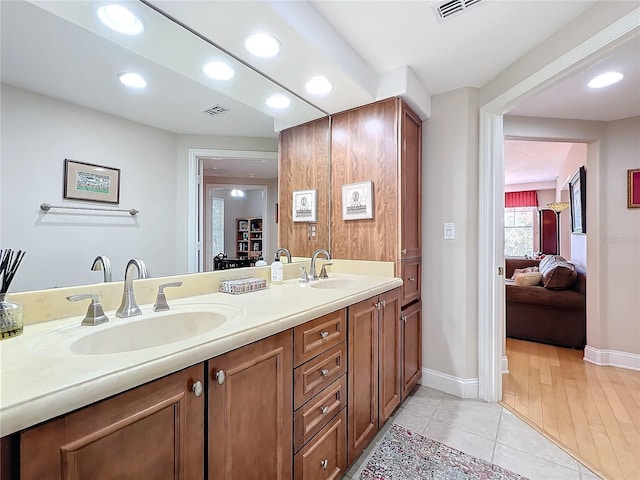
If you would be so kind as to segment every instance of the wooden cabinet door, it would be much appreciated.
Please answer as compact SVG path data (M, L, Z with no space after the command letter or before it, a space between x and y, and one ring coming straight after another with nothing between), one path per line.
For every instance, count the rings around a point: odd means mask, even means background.
M403 401L422 377L422 329L421 302L417 302L406 308L401 311L402 327L402 399Z
M421 220L422 216L421 203L422 149L422 120L407 106L401 101L400 114L400 174L401 194L400 215L401 219L400 244L400 259L417 257L421 256Z
M378 421L379 429L385 423L399 404L401 400L401 336L400 313L401 287L380 295L379 300L382 304L379 317L379 417Z
M377 296L351 306L348 310L348 459L349 465L358 457L375 436L378 430L378 332L379 326L378 319Z
M208 420L209 424L208 441L208 479L240 480L263 479L290 480L292 475L292 386L293 350L292 331L288 330L217 357L208 361L209 382Z
M197 395L191 390L195 382L204 383L204 364L199 364L25 431L21 433L20 459L22 480L73 480L98 479L102 480L175 479L188 480L204 478L204 394Z
M400 274L403 281L402 291L403 293L401 306L402 304L403 307L416 300L420 299L421 295L421 256L401 261L401 270Z

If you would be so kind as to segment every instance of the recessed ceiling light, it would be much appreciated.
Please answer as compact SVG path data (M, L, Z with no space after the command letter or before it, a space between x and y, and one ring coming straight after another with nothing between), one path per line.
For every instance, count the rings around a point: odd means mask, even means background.
M308 93L321 95L331 92L333 88L333 84L329 80L322 76L316 76L309 81L306 85L306 89Z
M99 19L104 25L113 30L126 35L140 35L144 30L144 25L139 17L138 17L124 6L117 4L111 4L109 5L104 5L99 7L96 12Z
M587 85L591 88L601 88L609 86L619 82L623 79L624 75L619 72L607 72L596 77L591 80Z
M216 80L228 80L232 79L235 75L235 70L225 62L221 61L214 61L206 64L203 68L204 73L209 77Z
M245 41L245 48L251 53L256 56L264 58L269 58L274 57L280 53L280 44L276 38L266 33L257 33L248 37Z
M119 80L125 85L131 88L136 88L138 89L147 87L147 81L141 76L135 73L122 73L118 75Z
M286 96L282 94L275 94L267 98L266 103L269 107L279 109L283 109L289 107L291 103L290 99Z

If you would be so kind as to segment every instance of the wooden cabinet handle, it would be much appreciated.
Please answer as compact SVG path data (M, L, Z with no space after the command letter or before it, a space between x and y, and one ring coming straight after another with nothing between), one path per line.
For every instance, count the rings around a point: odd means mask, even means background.
M321 372L322 376L326 376L330 373L329 369L322 369Z
M325 470L327 470L328 466L328 459L323 459L325 460L321 460L320 465L321 463L321 467Z
M326 331L324 331L320 333L321 338L323 338L323 339L328 337L329 333Z

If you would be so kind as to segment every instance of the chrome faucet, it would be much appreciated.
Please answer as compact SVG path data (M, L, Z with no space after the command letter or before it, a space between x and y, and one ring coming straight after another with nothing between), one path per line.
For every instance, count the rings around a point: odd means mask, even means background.
M149 277L149 273L143 261L139 259L130 259L125 270L124 289L122 301L120 306L116 312L116 316L120 318L126 318L138 315L142 313L136 302L133 287L133 274L134 266L137 271L137 278L140 279Z
M278 248L275 253L275 260L279 260L280 256L279 254L282 252L285 253L286 257L287 257L288 263L291 263L291 254L289 250L287 248L281 247L282 248Z
M313 252L311 259L309 274L310 279L314 280L319 278L316 272L315 263L316 259L319 254L323 254L325 255L327 260L331 259L330 255L328 251L324 249L318 249Z
M104 282L112 282L112 273L110 261L108 257L103 255L99 255L94 259L91 269L93 271L98 271L103 270Z

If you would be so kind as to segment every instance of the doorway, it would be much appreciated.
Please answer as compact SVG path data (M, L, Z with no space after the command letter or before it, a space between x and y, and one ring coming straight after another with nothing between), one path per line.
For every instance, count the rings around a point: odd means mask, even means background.
M502 370L504 339L504 316L503 307L505 299L503 275L504 263L504 218L503 151L504 135L503 116L522 99L539 91L561 78L565 77L607 48L624 43L626 35L638 28L639 23L636 12L632 12L591 37L588 42L582 43L480 107L479 195L479 251L486 253L478 258L478 318L478 352L479 398L496 403L502 396ZM589 262L599 263L598 252L589 251Z

